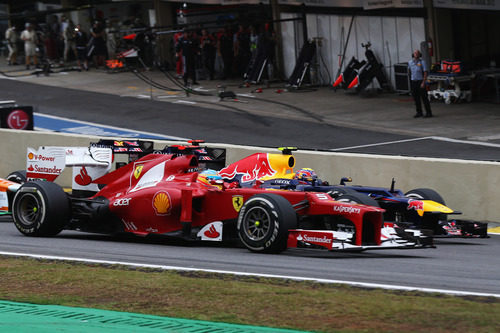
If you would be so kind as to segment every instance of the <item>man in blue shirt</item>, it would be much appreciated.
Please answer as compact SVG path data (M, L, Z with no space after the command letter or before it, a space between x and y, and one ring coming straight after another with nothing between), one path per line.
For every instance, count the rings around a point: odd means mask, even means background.
M414 99L415 100L416 110L415 118L422 117L432 117L432 113L426 89L425 88L425 81L427 80L428 70L428 66L426 62L421 58L422 54L419 50L415 50L413 54L413 59L408 62L408 69L410 74L411 84L411 92ZM422 100L426 111L425 116L423 115L421 102Z

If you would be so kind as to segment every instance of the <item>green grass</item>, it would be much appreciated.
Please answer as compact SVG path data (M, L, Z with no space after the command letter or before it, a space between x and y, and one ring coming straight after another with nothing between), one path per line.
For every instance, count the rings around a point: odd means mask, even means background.
M120 266L106 266L0 257L0 299L12 301L96 308L191 319L330 332L500 332L500 299L484 297L459 297L425 293L392 291L286 280L236 276L197 272L179 272L137 269Z

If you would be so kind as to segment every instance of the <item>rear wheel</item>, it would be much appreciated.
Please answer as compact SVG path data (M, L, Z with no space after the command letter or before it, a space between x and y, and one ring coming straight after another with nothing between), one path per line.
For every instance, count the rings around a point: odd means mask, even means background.
M17 171L11 172L6 178L7 180L21 184L24 184L27 180L26 170L19 170Z
M278 253L283 251L287 248L288 230L297 228L297 217L295 211L287 199L281 196L274 194L259 194L250 198L243 206L240 211L238 219L238 230L239 238L250 251L265 253Z
M337 198L336 201L344 202L349 203L355 203L360 204L377 207L380 207L377 201L370 197L364 194L357 192L353 191L355 192L350 192L346 194L344 194Z
M53 236L62 231L64 227L69 221L71 213L70 208L70 202L68 197L61 187L54 183L41 181L31 182L23 184L14 197L12 209L12 215L17 229L22 233L29 236Z

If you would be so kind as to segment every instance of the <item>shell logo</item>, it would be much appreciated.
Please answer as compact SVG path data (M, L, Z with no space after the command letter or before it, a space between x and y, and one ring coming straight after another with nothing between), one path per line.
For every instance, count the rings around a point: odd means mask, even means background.
M34 158L34 154L30 152L28 155L28 159L32 160Z
M153 198L153 207L155 211L156 215L169 215L171 210L171 200L169 194L166 192L160 191L155 194Z

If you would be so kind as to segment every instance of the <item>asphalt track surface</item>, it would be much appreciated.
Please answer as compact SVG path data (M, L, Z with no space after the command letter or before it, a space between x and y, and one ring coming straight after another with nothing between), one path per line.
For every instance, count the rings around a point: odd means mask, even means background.
M165 241L142 239L126 240L107 236L68 232L52 239L25 237L18 232L12 223L0 223L0 251L55 256L69 257L217 270L279 275L416 287L500 294L498 278L499 257L491 255L500 252L500 235L489 239L439 240L437 249L375 251L360 253L333 253L303 250L289 250L279 255L263 255L251 253L243 248L201 244L194 246L164 245ZM500 160L499 148L431 139L417 139L406 135L391 134L281 118L258 116L242 111L237 112L216 110L195 106L144 100L133 98L1 80L2 99L13 99L25 105L35 105L37 112L125 128L189 138L202 138L209 142L215 142L262 146L298 146L302 148L415 156L444 157L485 160Z
M0 80L0 89L3 99L16 100L19 104L35 106L35 111L46 114L114 126L122 128L196 139L203 139L208 142L227 143L267 147L288 146L295 146L303 149L336 150L340 149L345 152L466 159L475 160L500 160L500 145L471 144L467 142L438 140L431 138L420 138L371 130L342 127L318 122L311 113L311 121L299 121L282 117L275 117L256 115L237 108L237 103L225 102L230 108L226 110L219 110L197 105L178 104L128 97L40 85L12 80ZM269 102L268 108L277 106Z
M119 238L110 236L64 231L54 238L41 238L27 237L18 232L13 223L3 222L0 226L0 252L7 252L125 262L140 264L185 267L185 268L276 275L369 283L391 286L392 285L493 294L500 295L500 286L498 278L499 257L490 254L500 252L500 236L494 235L487 239L448 239L438 240L437 248L419 249L367 251L360 253L350 253L330 252L318 250L292 249L276 255L255 254L240 246L199 243L184 245L158 238L154 239L134 238Z

